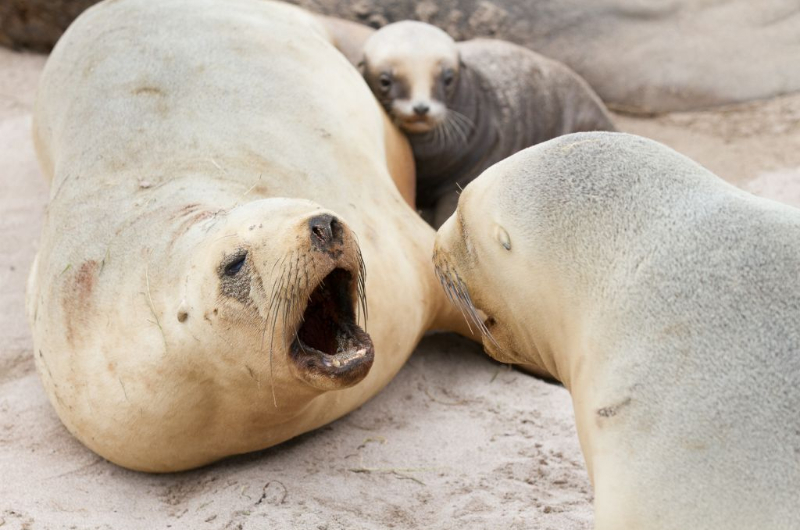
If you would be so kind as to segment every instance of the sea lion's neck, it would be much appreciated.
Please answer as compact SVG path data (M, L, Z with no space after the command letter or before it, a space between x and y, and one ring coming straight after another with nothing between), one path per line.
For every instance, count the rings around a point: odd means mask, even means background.
M536 345L532 364L547 371L550 375L563 384L570 394L575 418L577 435L591 483L595 485L595 472L594 463L597 459L596 421L598 417L597 396L597 388L606 386L607 382L604 378L605 371L602 365L603 353L592 335L592 324L578 315L584 313L584 308L576 307L568 311L570 317L547 318L543 320L548 331L532 339L531 343ZM551 313L551 317L566 313Z
M497 130L493 120L495 102L479 73L463 65L457 87L447 102L448 114L444 121L435 130L420 134L408 134L409 140L412 146L416 163L419 193L418 197L433 198L456 187L457 182L464 185L475 177L482 169L497 140Z

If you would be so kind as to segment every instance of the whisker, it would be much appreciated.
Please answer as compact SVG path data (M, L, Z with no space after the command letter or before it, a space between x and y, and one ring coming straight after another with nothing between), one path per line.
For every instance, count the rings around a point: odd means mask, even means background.
M443 152L449 145L453 144L452 143L453 135L451 122L446 119L442 122L443 124L443 129L444 137L445 141L442 147Z
M439 149L438 145L439 137L439 129L441 124L437 123L434 128L427 132L426 137L433 145L435 150Z
M457 111L453 110L453 116L462 126L466 136L468 137L474 132L476 127L475 122L463 114Z
M466 126L470 132L474 129L475 123L469 118L463 114L453 109L448 109L448 114L452 113L452 116Z
M463 115L453 110L448 111L447 119L458 133L463 145L467 145L468 141L468 133L471 132L469 127L463 120L465 119Z
M360 248L357 248L358 271L357 272L357 290L358 306L363 317L364 331L367 332L368 311L366 289L366 266Z
M445 122L453 134L453 136L458 143L461 144L464 138L462 134L457 121L451 118L453 117L449 115L445 118Z
M285 262L291 254L286 254L281 261L280 269L278 279L273 285L273 290L270 302L268 308L267 316L272 315L270 334L269 356L270 382L271 390L274 406L278 407L275 390L274 380L273 359L273 348L276 324L279 312L283 303L283 299L281 293L285 280L285 276L284 272Z
M473 331L470 322L475 325L481 335L489 339L496 347L501 348L496 340L488 329L479 315L476 307L472 301L466 286L459 274L441 254L437 253L434 256L434 262L436 274L448 298L457 306L464 317L471 332Z
M471 333L474 333L471 324L470 319L465 311L465 309L462 304L458 293L456 287L451 280L449 276L449 265L448 267L448 272L445 274L439 274L440 282L445 289L446 294L451 302L458 308L466 322Z

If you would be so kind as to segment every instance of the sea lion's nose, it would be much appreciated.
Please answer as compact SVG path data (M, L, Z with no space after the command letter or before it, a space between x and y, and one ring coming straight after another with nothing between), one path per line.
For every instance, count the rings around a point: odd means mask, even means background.
M334 243L342 243L343 239L343 227L340 221L335 217L329 214L322 214L310 218L309 222L310 236L312 244L317 248L326 249L330 248Z
M429 109L430 109L429 105L423 102L421 102L416 104L413 108L414 112L418 115L422 116L428 113Z

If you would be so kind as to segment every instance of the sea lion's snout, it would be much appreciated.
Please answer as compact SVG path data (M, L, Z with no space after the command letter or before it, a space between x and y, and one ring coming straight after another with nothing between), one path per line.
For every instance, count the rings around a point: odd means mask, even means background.
M297 302L302 311L290 334L289 355L294 375L313 387L325 391L346 388L360 382L368 374L374 359L374 349L371 338L358 324L359 309L366 322L365 268L355 236L343 221L330 213L316 213L306 220L311 253L316 255L302 261L309 269L306 280L297 289Z
M338 390L355 385L367 377L374 360L374 344L364 328L367 320L366 267L355 233L340 216L309 201L290 199L265 199L253 201L237 208L228 215L223 232L204 236L219 248L214 270L219 287L214 309L205 320L212 324L219 319L235 324L246 318L262 321L253 328L260 330L258 340L268 357L270 376L285 362L291 376L320 391Z
M308 222L312 244L316 249L330 251L334 246L343 244L344 234L344 229L341 222L335 217L329 214L323 214L312 217Z
M414 105L413 109L415 114L419 116L424 116L428 113L430 109L430 105L423 101L424 102L418 102Z

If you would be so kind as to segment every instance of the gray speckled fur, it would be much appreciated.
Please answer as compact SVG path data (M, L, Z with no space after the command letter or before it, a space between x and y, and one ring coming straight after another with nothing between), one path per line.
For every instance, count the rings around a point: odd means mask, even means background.
M562 137L524 151L491 168L497 179L499 222L516 227L510 238L558 272L557 281L587 303L569 317L592 322L591 340L604 355L601 371L592 374L592 382L608 402L628 404L615 423L602 431L614 453L603 454L614 474L612 485L595 476L597 503L618 500L633 526L601 520L598 504L598 528L719 529L800 529L800 210L741 192L682 155L655 142L626 134L586 133Z
M499 40L477 39L457 44L462 64L457 89L446 105L463 114L475 123L465 142L450 142L444 147L435 143L433 133L409 134L416 161L418 182L417 201L426 218L438 228L455 209L459 186L464 187L489 166L527 147L567 133L600 130L616 130L603 104L586 82L564 65L516 45Z

